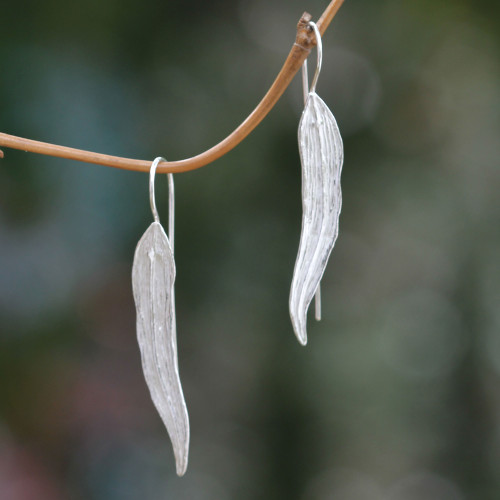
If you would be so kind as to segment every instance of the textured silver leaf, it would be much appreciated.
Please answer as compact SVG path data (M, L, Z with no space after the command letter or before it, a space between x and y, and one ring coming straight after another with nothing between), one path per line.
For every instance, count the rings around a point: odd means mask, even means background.
M181 476L185 473L187 467L190 429L187 409L180 381L178 368L174 288L176 270L171 246L163 228L159 222L153 222L146 231L137 246L135 253L132 274L133 293L137 311L137 334L144 374L154 404L166 427L172 442L176 463L177 474Z
M338 224L342 201L340 178L343 161L343 145L339 129L332 113L323 101L314 91L309 96L299 124L298 140L302 167L302 200L303 206L302 227L298 253L295 265L290 294L289 307L293 328L300 343L305 345L307 341L306 321L308 308L322 277L338 234Z

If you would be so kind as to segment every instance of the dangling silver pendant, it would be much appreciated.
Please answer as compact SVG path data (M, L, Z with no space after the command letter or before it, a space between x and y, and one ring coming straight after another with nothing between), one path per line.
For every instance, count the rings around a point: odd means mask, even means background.
M321 38L318 29L314 23L310 23L316 34L318 53L318 65L299 125L298 138L302 169L302 200L303 210L301 236L291 287L289 305L291 319L294 331L300 343L305 345L307 341L306 321L308 308L313 297L317 292L317 319L320 315L319 290L320 282L338 234L338 224L342 201L340 178L343 161L343 143L335 118L324 102L316 93L316 85L321 65Z
M154 404L168 431L173 447L176 464L176 471L179 476L183 475L187 468L190 431L188 414L179 376L177 352L174 284L176 272L173 251L173 178L169 173L169 229L170 241L159 221L154 198L154 178L157 165L164 158L157 158L152 165L150 175L150 203L155 220L144 233L136 248L132 272L133 292L137 316L137 335L141 356L143 371Z

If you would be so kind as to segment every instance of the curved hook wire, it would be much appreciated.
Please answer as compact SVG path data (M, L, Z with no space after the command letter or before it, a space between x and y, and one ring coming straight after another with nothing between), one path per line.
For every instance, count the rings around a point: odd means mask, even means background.
M155 196L155 176L157 167L160 162L165 162L166 160L162 157L157 157L153 162L150 169L149 188L150 200L150 204L155 223L160 223L158 212L156 207ZM168 174L169 211L168 235L173 253L174 245L174 187L173 174Z
M157 157L153 162L150 168L149 188L150 202L151 209L155 222L159 223L159 217L156 206L154 189L154 185L156 169L158 165L161 161L165 161L163 157Z
M316 92L317 83L322 66L322 62L323 54L321 34L315 22L310 21L308 24L313 30L315 34L317 45L317 64L316 69L310 89L308 87L308 79L307 58L304 62L302 68L302 75L304 95L304 101L306 101L307 97L310 92Z
M309 24L314 30L317 44L317 65L316 69L311 86L311 92L315 92L317 83L321 69L322 65L322 60L323 54L321 34L318 27L314 22L310 21Z

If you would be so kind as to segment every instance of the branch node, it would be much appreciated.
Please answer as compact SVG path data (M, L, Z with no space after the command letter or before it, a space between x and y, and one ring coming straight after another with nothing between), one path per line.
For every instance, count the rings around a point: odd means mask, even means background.
M308 51L310 51L313 46L317 44L314 36L311 36L312 30L308 23L312 20L312 16L308 12L304 12L304 13L298 23L297 28L296 45Z

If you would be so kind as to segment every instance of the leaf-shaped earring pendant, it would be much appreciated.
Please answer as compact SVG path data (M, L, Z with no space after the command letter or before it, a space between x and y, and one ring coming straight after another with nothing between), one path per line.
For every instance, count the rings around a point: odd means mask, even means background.
M315 32L317 42L318 62L310 92L306 92L306 103L299 125L298 138L302 170L302 202L303 208L301 237L291 287L289 305L291 321L296 335L300 343L305 345L307 341L306 321L308 308L313 297L317 292L316 317L320 316L320 299L319 292L320 282L338 234L338 224L342 201L340 178L343 161L343 142L335 118L324 102L316 93L316 85L321 67L322 57L321 37L317 26L311 22L311 26ZM307 86L307 71L304 70L304 85Z
M176 272L173 251L174 221L173 176L169 173L169 239L159 221L154 194L154 181L157 165L165 159L160 157L153 162L150 172L150 200L154 221L146 231L138 243L135 253L132 274L133 292L137 316L137 335L141 356L143 371L154 404L168 431L173 447L176 464L176 471L179 476L183 475L187 468L190 430L187 409L180 381L178 366L176 328L174 285Z

